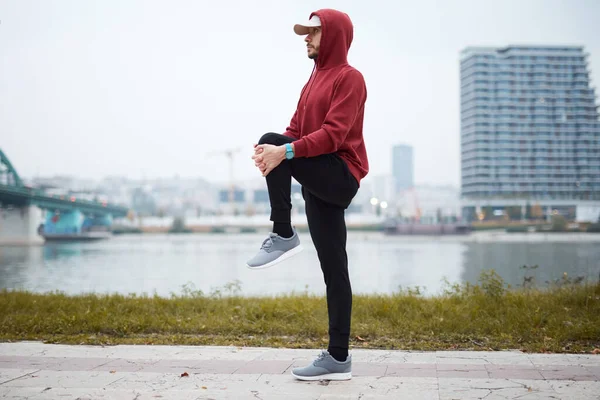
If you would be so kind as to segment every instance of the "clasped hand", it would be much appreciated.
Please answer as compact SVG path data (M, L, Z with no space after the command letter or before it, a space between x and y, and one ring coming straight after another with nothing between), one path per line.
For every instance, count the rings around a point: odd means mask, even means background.
M285 146L277 146L269 144L254 144L254 154L252 158L255 162L255 166L259 168L263 177L265 177L285 159Z

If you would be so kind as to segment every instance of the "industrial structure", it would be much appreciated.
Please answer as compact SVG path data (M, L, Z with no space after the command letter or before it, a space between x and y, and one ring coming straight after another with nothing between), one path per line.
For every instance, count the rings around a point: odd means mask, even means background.
M87 232L91 238L94 231L106 230L111 226L113 219L127 216L129 208L110 204L104 202L79 199L74 196L56 195L49 194L44 190L25 185L14 167L4 152L0 149L0 244L33 244L43 242L44 237L48 239L63 237L85 237Z

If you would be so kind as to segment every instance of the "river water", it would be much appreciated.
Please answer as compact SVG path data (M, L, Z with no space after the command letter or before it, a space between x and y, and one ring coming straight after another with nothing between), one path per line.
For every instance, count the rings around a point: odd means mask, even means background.
M88 293L157 294L161 296L181 293L184 285L207 294L233 287L242 295L273 295L307 292L323 295L325 288L316 253L308 233L301 233L304 251L285 262L268 269L253 271L245 267L245 261L257 252L265 234L125 235L98 242L49 244L31 247L0 247L0 288L23 289L37 292L60 291L70 294ZM350 232L348 242L349 270L354 294L391 294L402 288L419 286L424 294L439 294L445 279L451 283L476 282L482 270L495 269L511 286L520 286L526 276L532 276L538 286L562 277L565 272L572 278L582 277L587 281L597 281L600 274L600 235L584 234L510 234L476 233L467 237L392 237L377 233ZM522 266L539 266L533 269Z

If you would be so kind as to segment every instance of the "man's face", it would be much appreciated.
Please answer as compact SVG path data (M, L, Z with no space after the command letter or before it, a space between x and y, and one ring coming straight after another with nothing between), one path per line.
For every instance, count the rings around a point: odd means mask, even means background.
M317 58L320 46L321 32L321 27L316 27L312 28L309 28L309 32L304 41L307 43L307 54L310 59L315 59Z

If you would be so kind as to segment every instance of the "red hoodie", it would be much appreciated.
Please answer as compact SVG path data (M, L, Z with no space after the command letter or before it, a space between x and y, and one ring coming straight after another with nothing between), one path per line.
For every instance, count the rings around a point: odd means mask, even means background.
M297 108L284 135L294 138L295 157L313 157L324 154L336 153L346 161L350 171L359 183L368 174L369 166L362 130L363 126L364 110L367 94L366 86L362 74L347 63L347 54L353 38L353 25L347 14L334 10L324 9L312 13L310 17L316 15L320 18L322 31L318 56L315 62L315 68L309 80L302 90Z

